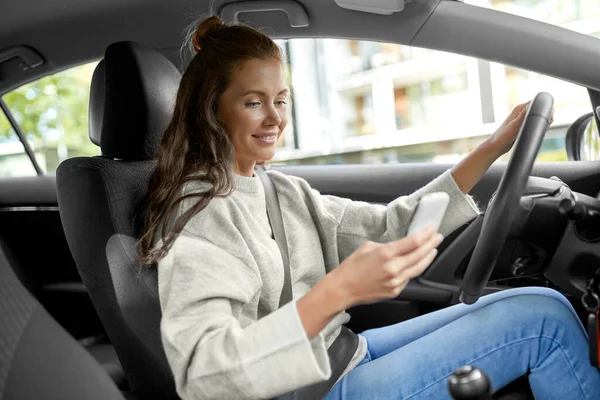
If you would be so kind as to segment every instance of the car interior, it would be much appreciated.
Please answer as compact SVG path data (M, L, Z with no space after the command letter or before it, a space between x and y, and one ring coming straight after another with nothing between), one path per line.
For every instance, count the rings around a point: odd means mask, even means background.
M90 84L87 140L97 146L97 155L69 157L60 162L55 174L44 172L37 164L20 122L1 97L0 107L37 171L34 176L0 178L0 399L179 399L160 339L160 312L156 271L138 265L137 242L141 227L139 210L154 163L156 149L170 117L181 74L186 64L180 52L184 29L200 15L218 15L225 20L265 27L273 38L339 38L391 43L449 52L526 69L582 86L589 98L589 110L569 126L565 146L570 161L539 162L535 159L546 132L535 116L549 116L557 99L540 87L509 162L496 162L470 193L484 213L446 237L434 262L421 277L412 281L396 299L351 308L348 326L355 332L400 322L456 303L476 301L480 295L515 287L535 285L554 288L567 296L584 321L588 315L580 300L599 267L600 162L583 160L584 123L600 122L600 76L596 67L600 54L600 39L546 23L456 0L355 1L321 0L241 1L219 0L165 0L92 2L24 0L3 5L9 11L0 14L0 97L44 76L91 61L97 61ZM322 193L383 205L420 188L454 165L450 163L289 164L273 162L272 169L303 178ZM493 394L495 399L533 399L525 376Z

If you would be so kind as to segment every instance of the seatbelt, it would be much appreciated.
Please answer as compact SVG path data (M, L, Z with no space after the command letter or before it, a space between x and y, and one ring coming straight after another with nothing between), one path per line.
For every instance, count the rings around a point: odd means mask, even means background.
M266 173L263 166L257 166L256 172L262 183L264 188L266 202L267 212L274 238L280 250L284 267L284 282L279 304L279 308L293 300L291 281L291 275L287 242L280 206L275 187L270 177Z
M324 398L333 387L351 360L359 344L358 336L348 328L342 325L340 333L328 349L328 355L330 360L331 374L330 378L326 381L319 382L276 397L271 400L316 400ZM265 171L265 166L257 165L255 169L256 175L260 178L264 188L265 194L267 213L274 237L280 250L284 266L284 283L279 305L280 307L293 300L291 281L291 276L287 243L280 206L276 190L272 181Z

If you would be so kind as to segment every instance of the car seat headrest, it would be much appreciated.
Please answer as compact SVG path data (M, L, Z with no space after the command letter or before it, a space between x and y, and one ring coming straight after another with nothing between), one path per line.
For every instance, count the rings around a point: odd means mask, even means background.
M89 120L89 138L95 145L100 146L100 142L102 125L104 102L104 81L105 77L104 64L104 60L101 60L95 69L93 74L90 88L89 111L88 122Z
M162 136L171 118L181 75L175 66L161 53L144 45L129 40L112 44L107 47L104 58L97 66L93 76L90 92L89 129L90 139L101 147L102 156L132 161L153 159Z

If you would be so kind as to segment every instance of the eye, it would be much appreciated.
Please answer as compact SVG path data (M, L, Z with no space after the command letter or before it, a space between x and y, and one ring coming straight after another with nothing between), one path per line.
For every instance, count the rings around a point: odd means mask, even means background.
M280 101L276 101L275 104L282 107L288 104L287 103L287 102L282 100Z
M262 103L258 102L249 102L245 104L247 106L245 107L253 108L257 108Z

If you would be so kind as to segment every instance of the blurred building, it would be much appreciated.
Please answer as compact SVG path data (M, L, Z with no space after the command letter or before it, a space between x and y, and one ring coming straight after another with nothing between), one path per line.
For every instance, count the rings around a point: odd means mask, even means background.
M540 91L550 92L555 97L555 121L540 151L539 160L565 160L564 137L568 125L591 108L586 89L573 84L512 67L443 52L394 44L330 39L294 39L280 43L288 53L294 97L294 119L280 144L274 163L314 164L333 163L374 163L411 161L438 162L455 162L472 150L486 137L493 132L515 106L532 98ZM600 2L592 0L492 0L490 5L487 1L471 1L476 4L555 24L586 34L600 36Z

